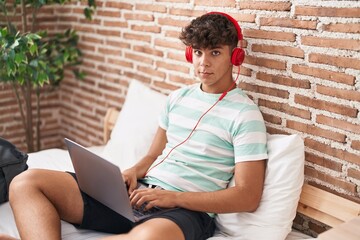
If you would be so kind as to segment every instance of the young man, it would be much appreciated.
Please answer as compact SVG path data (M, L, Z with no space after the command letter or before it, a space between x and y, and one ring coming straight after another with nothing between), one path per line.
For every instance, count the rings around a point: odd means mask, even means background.
M119 233L107 239L147 239L197 240L206 239L212 235L215 228L213 217L215 213L248 212L256 210L261 198L265 172L265 161L267 157L266 140L266 129L259 109L235 84L232 76L233 64L238 65L242 59L237 62L234 52L241 50L236 47L241 35L241 29L230 16L220 13L210 13L197 18L182 31L180 38L187 47L187 58L193 65L200 83L174 91L169 97L159 122L159 127L147 155L131 168L123 172L123 177L129 188L130 200L133 205L139 206L146 202L147 209L156 206L175 209L135 224L114 212L80 191L74 176L68 173L45 170L28 170L14 179L11 185L10 200L20 234L22 239L60 239L60 219L70 222L80 227L109 232ZM161 187L161 189L135 189L138 180ZM235 177L235 186L227 188L228 182Z

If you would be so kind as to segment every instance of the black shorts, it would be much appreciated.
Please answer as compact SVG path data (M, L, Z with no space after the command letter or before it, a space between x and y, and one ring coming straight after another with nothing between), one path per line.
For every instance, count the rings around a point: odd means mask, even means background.
M150 219L157 218L166 218L176 223L181 229L185 236L185 240L200 240L209 238L213 235L215 228L215 224L213 218L206 213L188 210L180 208L165 212L145 219L137 223L133 223L126 218L117 213L81 191L84 204L84 214L82 223L79 225L74 224L77 228L90 229L110 233L119 234L128 232L135 226ZM76 180L76 175L73 173L70 173Z

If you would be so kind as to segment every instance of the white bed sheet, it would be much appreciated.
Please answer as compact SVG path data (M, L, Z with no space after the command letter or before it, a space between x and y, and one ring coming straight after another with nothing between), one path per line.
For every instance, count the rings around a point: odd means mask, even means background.
M49 149L29 154L28 164L29 168L37 168L57 170L64 171L73 171L73 169L69 155L67 150L60 149ZM99 239L100 237L109 236L110 234L103 233L90 230L84 230L75 228L74 226L66 222L62 221L62 240L88 240ZM19 235L15 223L11 209L8 203L4 203L0 205L0 233L4 233L19 238ZM287 236L286 240L292 240L315 239L311 237L294 230ZM89 148L89 149L101 155L101 154L105 146L97 146ZM230 239L225 237L218 234L211 239L214 240L228 240ZM242 240L240 239L232 239L235 240Z

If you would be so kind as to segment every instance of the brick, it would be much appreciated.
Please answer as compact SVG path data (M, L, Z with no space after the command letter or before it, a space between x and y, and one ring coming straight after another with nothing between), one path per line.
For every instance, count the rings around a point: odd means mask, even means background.
M137 52L145 53L151 55L159 57L163 57L164 55L163 51L157 50L152 47L148 46L144 46L137 45L133 46L133 50Z
M169 52L167 55L167 59L171 59L176 60L182 62L186 59L185 56L184 52L183 54L173 53L175 52Z
M217 1L199 0L194 0L194 5L197 6L203 6L220 7L229 7L234 8L235 6L235 1L233 0L225 0Z
M87 36L81 36L80 39L85 42L91 43L95 43L102 44L104 43L104 40L100 38L93 37Z
M246 9L257 10L276 11L290 11L291 7L291 3L289 2L278 2L260 1L241 1L240 0L239 5L240 10Z
M126 28L128 27L128 23L124 21L115 20L115 21L104 20L103 25L107 27L111 27Z
M335 32L352 33L360 33L360 23L330 23L332 24L327 24L323 26L323 30L326 31Z
M191 1L189 0L156 0L156 2L164 2L179 3L188 3Z
M268 82L282 85L297 88L310 89L310 82L307 80L299 80L285 76L268 74L263 72L259 72L256 74L256 78L260 80Z
M171 91L173 91L179 88L180 87L167 83L166 83L162 81L161 82L159 81L154 81L154 86L155 86L161 89L167 89Z
M353 140L351 144L351 147L356 150L360 150L360 141Z
M164 39L157 39L153 42L155 42L155 46L163 47L167 48L178 49L176 50L181 50L185 47L183 45L178 42L180 41L171 41Z
M82 18L78 20L78 23L87 24L96 25L100 26L102 22L101 20L97 19L87 20L89 19L82 19Z
M139 66L138 69L141 72L148 74L152 76L156 76L163 79L166 77L166 73L163 71L149 67L147 67Z
M338 49L355 50L360 50L360 40L347 39L335 38L325 38L309 36L304 36L302 37L301 38L301 43L304 45L314 46L319 47L334 48Z
M285 46L266 45L260 44L253 44L252 47L252 51L257 52L261 52L280 55L286 56L290 56L300 58L304 58L304 51L298 48Z
M128 77L130 79L134 79L144 82L151 82L151 78L147 77L144 77L144 75L141 75L136 73L125 71L124 70L124 75Z
M132 40L143 41L141 42L146 42L150 43L151 41L151 36L146 35L142 34L126 33L124 33L124 39Z
M347 173L348 173L348 177L354 178L358 180L360 180L360 171L356 169L350 168Z
M130 49L131 45L128 43L123 42L121 41L115 40L111 40L107 39L106 42L106 44L104 45L111 46L122 49Z
M161 61L156 61L156 67L179 72L185 73L189 73L189 67L180 66L176 64L172 64L167 62Z
M318 84L315 91L321 94L330 96L335 97L341 99L346 99L352 101L360 102L360 92L356 90L346 90L335 88L319 85Z
M323 54L322 54L313 53L309 54L309 60L310 62L319 63L336 66L338 67L351 68L360 70L360 59L356 58L346 57L340 57Z
M289 133L281 129L274 128L269 126L266 127L268 133L271 134L280 134L289 135Z
M102 10L101 10L96 10L96 13L97 17L103 17L101 16L108 17L114 17L119 18L121 16L119 11Z
M99 53L106 55L120 56L122 52L122 50L118 49L111 48L107 48L99 47L98 50Z
M282 119L280 117L272 115L273 114L262 113L264 120L267 122L279 125L281 125L282 121Z
M311 119L311 114L309 111L300 109L297 108L289 105L290 104L284 103L275 102L268 100L266 100L259 98L258 103L259 106L263 106L280 112L289 114L290 115L295 116L306 119Z
M126 9L127 10L132 10L133 8L133 4L126 3L122 3L117 1L107 1L106 3L105 1L105 6L111 8L117 8L122 10Z
M74 28L73 29L77 31L77 32L88 33L95 33L96 31L93 27L81 26L76 25L72 27ZM68 29L68 26L67 27Z
M176 8L170 8L169 11L170 14L173 15L181 16L196 17L200 16L207 13L205 12L207 11L199 10L190 9Z
M83 54L83 58L86 58L88 60L93 60L99 62L103 62L105 61L105 57L104 56L94 55L96 54L91 54L84 52Z
M329 130L323 129L323 128L312 125L307 124L291 120L287 120L286 123L286 127L305 133L325 138L339 142L344 143L345 143L346 135Z
M97 69L103 72L109 73L118 74L120 73L120 69L109 65L107 64L102 64L98 66ZM116 63L119 65L120 65L120 62Z
M282 61L269 59L265 58L256 57L247 55L245 58L244 63L245 63L258 66L265 67L273 69L284 70L286 69L286 63Z
M149 22L153 22L154 20L154 15L150 14L143 14L129 13L125 13L124 16L126 20L137 20Z
M124 61L121 57L121 59L117 59L111 58L109 57L106 62L106 63L113 64L124 67L129 68L133 68L134 64L128 61L127 62L128 58L127 59L126 57ZM115 73L119 71L118 69L114 69ZM145 64L146 60L144 57L144 62ZM128 57L128 55L126 56Z
M131 25L131 30L136 31L146 32L159 33L161 32L161 27L157 26L153 26L137 25L133 25L132 27Z
M318 115L316 118L316 122L320 124L322 124L339 129L353 133L360 134L360 126L356 124L351 123L347 121L336 119L322 115Z
M170 30L162 30L162 34L163 33L165 37L169 37L171 38L178 39L179 37L179 32L178 30L174 31ZM185 47L184 48L185 50Z
M351 153L346 150L337 149L323 143L318 142L318 141L307 138L306 140L305 138L305 146L324 154L328 156L337 158L341 160L360 165L360 155L358 154Z
M241 66L240 69L240 74L245 76L249 76L249 78L252 74L252 70L243 66ZM234 68L233 73L237 74L238 70L235 70Z
M234 18L240 22L247 22L254 23L255 21L256 15L254 14L247 14L241 13L243 14L233 14Z
M96 33L103 36L119 37L120 37L121 32L120 31L112 30L106 30L98 29L97 28Z
M88 45L85 43L80 43L77 45L81 50L82 51L89 51L94 52L95 50L95 46L93 45Z
M152 4L136 4L135 6L135 10L148 11L153 12L166 13L167 9L166 6L162 5Z
M247 83L243 82L242 81L239 85L240 88L244 90L253 92L258 93L264 94L272 96L277 96L275 97L283 98L287 99L289 96L289 92L287 91L277 89L273 88L260 86Z
M309 221L308 226L309 226L309 230L310 230L316 233L317 234L319 234L325 232L327 229L328 231L328 228L322 224L320 224L317 222L315 222Z
M158 24L162 26L171 26L180 27L184 27L189 24L189 21L175 19L169 18L159 18L158 20Z
M245 38L251 38L266 39L282 41L287 41L294 42L296 38L296 36L294 33L282 32L272 31L260 30L250 29L246 29L242 31Z
M307 166L305 166L305 175L310 176L323 181L331 184L335 186L343 189L351 193L356 193L356 185L352 183L344 181L343 179L326 174L325 173Z
M343 164L339 163L340 162L333 161L324 157L322 157L315 155L311 153L305 152L305 160L308 162L310 162L326 168L339 172L342 172L342 168Z
M355 84L355 77L351 75L346 74L328 70L318 68L310 67L303 65L293 65L292 67L292 71L296 73L307 75L336 82L346 84L351 86Z
M260 20L260 26L272 26L281 27L294 28L307 29L311 29L315 30L317 25L317 21L301 20L292 19L286 18L267 18L261 17Z
M188 85L195 84L196 82L196 80L189 78L182 77L177 75L170 74L169 77L170 81L175 83L179 83Z
M356 117L358 113L358 110L354 108L349 107L339 104L328 102L326 101L313 98L304 96L297 94L295 94L295 103L296 103L313 108L319 110L324 110L330 112L336 113L350 117Z
M360 15L360 8L338 8L328 7L320 6L322 7L302 6L295 6L295 16L303 15L304 16L328 17L337 17L354 18L358 18Z

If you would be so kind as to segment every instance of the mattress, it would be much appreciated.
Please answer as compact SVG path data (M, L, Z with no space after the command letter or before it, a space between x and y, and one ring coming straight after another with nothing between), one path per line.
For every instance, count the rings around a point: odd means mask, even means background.
M29 154L28 164L29 168L38 168L55 170L66 171L74 171L71 162L68 151L61 149L57 149L52 149L44 150L37 152ZM110 234L89 230L78 229L71 224L66 222L62 221L62 240L87 240L98 239L106 236L110 236ZM4 203L0 205L0 233L8 234L14 237L20 238L18 233L12 212L9 203ZM286 240L291 240L314 239L314 238L308 236L295 230L294 230L287 236ZM103 146L96 146L88 148L92 151L100 155L105 147ZM218 234L211 238L213 240L227 240L232 239Z

